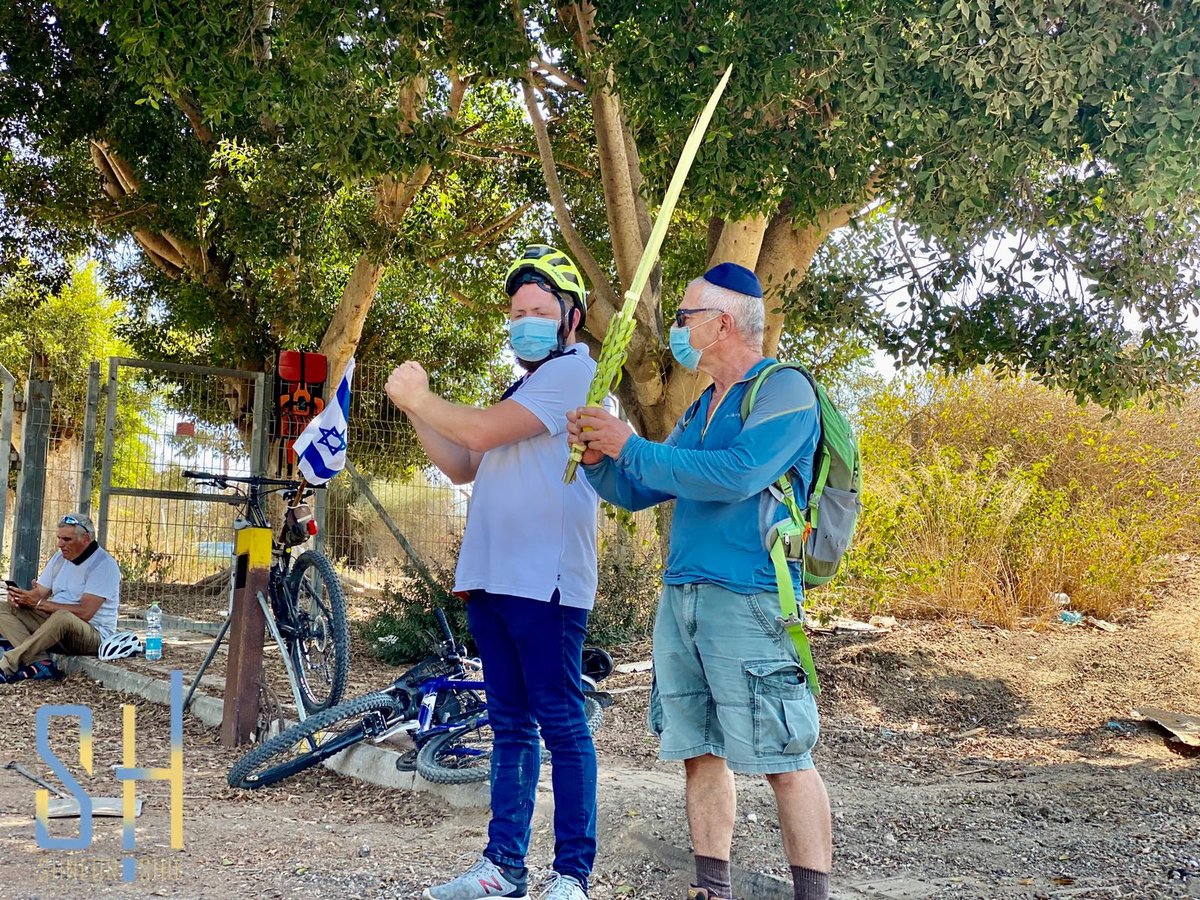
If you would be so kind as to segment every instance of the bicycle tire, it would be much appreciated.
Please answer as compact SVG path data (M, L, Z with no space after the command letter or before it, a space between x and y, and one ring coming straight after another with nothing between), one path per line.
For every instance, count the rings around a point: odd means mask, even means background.
M361 716L374 711L400 716L399 706L391 696L383 693L373 693L359 697L318 713L291 727L251 750L237 761L228 772L227 781L231 788L257 789L278 783L326 760L364 740L367 736L361 721ZM281 759L266 769L265 765L291 751L302 742L316 738L320 731L328 734L313 748L296 756ZM339 731L333 727L339 723L355 719L359 721L348 723L348 727Z
M584 706L588 729L590 734L594 735L602 725L604 720L604 708L594 697L585 697L585 702Z
M421 746L416 757L416 771L424 780L437 784L468 784L488 780L490 773L492 734L490 725L478 720L467 726L434 735Z
M427 781L438 784L466 784L486 780L490 773L491 741L491 727L485 724L486 733L475 723L467 727L434 735L419 750L416 760L416 771ZM589 733L593 734L602 724L604 715L602 706L593 698L585 697L585 712ZM462 765L464 758L472 763L482 762L485 754L488 765ZM543 749L543 759L549 762L550 754ZM467 749L465 738L474 743ZM463 749L470 750L464 755Z
M334 707L341 701L346 686L349 669L349 639L345 599L339 578L330 561L322 554L310 549L297 557L288 575L287 584L288 600L298 612L303 608L302 603L306 599L319 608L325 625L320 639L328 642L326 646L333 651L333 666L328 666L328 654L324 647L315 648L323 655L321 668L327 671L328 693L324 695L318 694L310 670L312 655L299 638L288 639L288 651L295 669L302 701L308 714L313 714ZM304 582L310 571L315 572L325 587L324 599Z

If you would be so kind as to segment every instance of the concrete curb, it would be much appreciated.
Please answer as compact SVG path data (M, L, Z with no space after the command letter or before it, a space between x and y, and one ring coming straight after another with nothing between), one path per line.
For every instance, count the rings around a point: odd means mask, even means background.
M325 762L326 767L342 775L388 788L428 793L442 799L452 806L468 808L488 807L490 801L488 781L462 785L438 785L426 781L413 772L402 772L395 769L400 753L373 744L362 743ZM127 670L91 657L56 655L53 660L64 673L83 673L109 689L137 695L157 704L169 705L169 685L167 681ZM208 727L220 728L223 712L223 700L202 694L198 691L187 711ZM190 683L185 677L185 692Z

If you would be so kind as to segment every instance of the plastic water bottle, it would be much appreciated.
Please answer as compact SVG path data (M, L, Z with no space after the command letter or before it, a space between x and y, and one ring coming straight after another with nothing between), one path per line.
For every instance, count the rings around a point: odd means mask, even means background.
M145 656L147 660L156 661L162 658L162 611L157 602L154 602L146 613L146 627Z

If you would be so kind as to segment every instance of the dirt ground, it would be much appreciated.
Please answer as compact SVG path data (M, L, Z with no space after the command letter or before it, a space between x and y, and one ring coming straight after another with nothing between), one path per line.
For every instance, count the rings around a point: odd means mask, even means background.
M835 833L835 898L1031 898L1200 897L1200 755L1131 714L1141 704L1200 714L1200 559L1179 558L1175 579L1157 588L1152 606L1114 633L1055 624L1015 631L947 624L902 623L888 633L817 635L813 645L823 677L823 740L816 757L832 798ZM227 788L223 776L238 754L219 746L215 731L185 719L184 850L169 849L169 797L165 783L138 785L146 804L135 833L139 880L120 885L121 820L97 818L92 846L80 851L39 850L32 821L34 786L0 769L0 897L418 897L422 884L471 862L483 845L487 812L453 809L426 795L371 787L322 769L254 794ZM680 765L656 761L654 743L643 727L650 674L642 672L608 680L617 698L599 735L601 834L592 898L682 898L690 870ZM111 768L121 762L121 703L137 705L139 765L167 765L168 709L103 689L80 674L59 683L0 686L0 767L13 759L40 775L49 773L36 748L33 718L40 703L83 703L94 711L94 778L80 774L76 729L60 725L50 742L94 796L121 796ZM776 897L766 876L787 874L769 791L762 781L741 778L734 855L749 897ZM540 874L552 853L549 793L543 784L530 860ZM392 669L357 662L350 695L390 680ZM194 670L206 642L168 647L168 662ZM618 663L646 659L646 646L618 652ZM68 819L52 825L54 836L78 834Z

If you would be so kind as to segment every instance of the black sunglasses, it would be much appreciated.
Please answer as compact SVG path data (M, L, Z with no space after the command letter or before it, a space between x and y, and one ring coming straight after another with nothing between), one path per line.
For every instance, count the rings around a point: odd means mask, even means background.
M680 308L675 313L674 319L675 323L678 327L685 327L687 317L703 312L710 311L717 311L722 313L725 311L712 308L694 308L690 309Z

